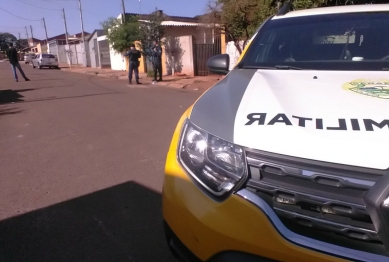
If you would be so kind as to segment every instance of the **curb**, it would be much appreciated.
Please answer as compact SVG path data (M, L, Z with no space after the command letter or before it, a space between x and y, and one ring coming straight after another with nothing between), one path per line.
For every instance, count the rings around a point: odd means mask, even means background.
M97 71L96 71L74 70L70 68L59 68L63 71L73 73L85 74L95 76L120 80L128 80L128 76L126 75L120 75L106 74L102 74ZM151 83L143 83L146 85L152 85L159 86L176 89L183 89L197 91L203 91L208 89L210 88L190 88L191 84L179 83L174 83L174 81L170 81L168 82L157 82L153 84Z

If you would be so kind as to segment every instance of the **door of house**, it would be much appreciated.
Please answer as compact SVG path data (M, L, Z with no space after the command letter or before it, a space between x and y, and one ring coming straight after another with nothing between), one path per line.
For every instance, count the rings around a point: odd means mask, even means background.
M96 65L96 67L100 67L99 49L97 39L96 37L93 41L94 45L94 50Z
M195 68L194 70L195 76L206 76L211 74L208 69L207 66L207 62L210 57L221 54L221 44L220 37L217 38L216 37L214 43L207 44L197 43L193 44L194 50L194 62Z

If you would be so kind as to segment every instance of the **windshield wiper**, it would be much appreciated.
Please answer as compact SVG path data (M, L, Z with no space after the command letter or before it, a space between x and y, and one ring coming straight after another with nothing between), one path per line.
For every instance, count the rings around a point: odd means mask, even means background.
M296 67L292 66L284 65L275 65L275 68L279 69L288 70L303 70L303 68Z

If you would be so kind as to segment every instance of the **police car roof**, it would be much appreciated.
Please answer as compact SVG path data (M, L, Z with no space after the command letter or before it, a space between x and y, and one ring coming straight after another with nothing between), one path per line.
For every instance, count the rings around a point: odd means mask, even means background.
M287 18L307 16L318 15L336 14L347 13L372 12L389 12L389 4L367 4L365 5L349 5L345 6L327 7L323 7L307 9L303 10L293 11L286 13L285 15L275 16L271 19L282 19Z

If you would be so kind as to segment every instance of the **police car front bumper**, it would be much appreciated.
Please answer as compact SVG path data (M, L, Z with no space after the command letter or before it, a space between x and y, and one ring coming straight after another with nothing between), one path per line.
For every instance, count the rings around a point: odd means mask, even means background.
M297 261L301 262L322 261L388 261L387 257L377 255L326 243L297 234L286 228L277 215L267 203L257 195L246 189L240 190L223 202L216 202L203 193L190 179L185 172L177 162L169 162L167 166L163 194L163 215L166 225L166 231L169 245L175 254L182 259L187 253L191 259L183 261L221 261L228 261L235 256L248 256L243 261L250 261L248 257L258 260L266 258L270 261ZM173 161L178 161L175 157Z

